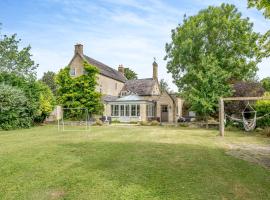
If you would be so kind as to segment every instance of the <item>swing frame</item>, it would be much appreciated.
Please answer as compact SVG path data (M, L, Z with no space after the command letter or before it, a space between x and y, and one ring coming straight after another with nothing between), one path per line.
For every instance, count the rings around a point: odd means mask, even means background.
M270 97L229 97L225 98L221 97L219 100L219 133L221 137L224 137L225 135L225 126L224 121L225 117L224 106L224 102L227 101L244 101L261 100L270 100Z

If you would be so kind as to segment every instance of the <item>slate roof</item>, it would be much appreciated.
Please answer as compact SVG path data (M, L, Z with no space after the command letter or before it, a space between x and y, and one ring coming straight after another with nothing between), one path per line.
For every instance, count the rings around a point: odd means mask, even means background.
M116 96L108 95L104 95L103 97L102 95L102 100L106 102L111 101L115 101L119 98Z
M84 54L84 58L89 62L89 64L96 66L100 71L100 75L101 74L110 78L111 78L115 80L117 80L124 83L127 80L126 77L121 74L121 73L114 69L96 60L85 55Z
M128 91L141 96L145 96L152 95L153 88L156 83L156 82L153 78L149 78L147 79L143 79L131 80L127 80L122 90L123 91Z

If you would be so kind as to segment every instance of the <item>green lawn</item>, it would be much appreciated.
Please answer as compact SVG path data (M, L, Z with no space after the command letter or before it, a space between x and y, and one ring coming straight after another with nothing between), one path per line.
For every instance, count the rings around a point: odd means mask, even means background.
M226 143L230 142L269 145L270 140L259 136L247 136L240 133L230 132L226 138L217 137L218 131L179 128L127 126L119 127L114 126L102 127L91 127L91 131L73 132L58 132L55 126L44 126L30 129L5 132L0 132L0 199L32 199L36 200L49 199L115 199L119 200L124 199L205 199L209 200L216 199L270 199L270 171L258 165L232 157L225 153Z

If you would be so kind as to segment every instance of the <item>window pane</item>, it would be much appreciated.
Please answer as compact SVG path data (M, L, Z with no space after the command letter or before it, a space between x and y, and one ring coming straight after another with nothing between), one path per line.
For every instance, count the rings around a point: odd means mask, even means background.
M115 111L114 116L119 116L119 105L115 105Z
M111 116L114 116L114 105L111 105Z
M131 116L136 116L136 105L131 105Z
M71 76L75 76L75 71L76 73L75 68L71 68L70 70L70 74Z
M137 105L137 116L140 116L140 105Z
M148 105L147 106L147 116L150 117L154 117L155 115L155 111L154 107L155 109L154 105L150 104Z
M130 110L128 109L130 109L129 105L126 105L125 108L125 116L130 116Z
M125 116L125 107L126 106L122 105L120 107L120 116Z

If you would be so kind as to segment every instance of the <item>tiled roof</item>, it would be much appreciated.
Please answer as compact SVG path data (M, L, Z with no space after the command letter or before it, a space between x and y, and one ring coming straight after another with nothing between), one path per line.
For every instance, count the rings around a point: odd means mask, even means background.
M100 71L100 75L101 74L110 78L117 80L121 82L126 82L126 77L121 74L121 73L114 69L96 60L85 55L84 54L84 58L89 62L89 64L96 66Z
M147 78L149 79L144 79L130 80L126 81L126 82L122 90L123 91L128 91L133 93L139 95L143 96L152 95L153 88L156 83L156 81L152 78Z
M110 101L114 101L118 99L118 97L116 96L108 95L104 95L103 97L102 95L102 100L106 102Z

